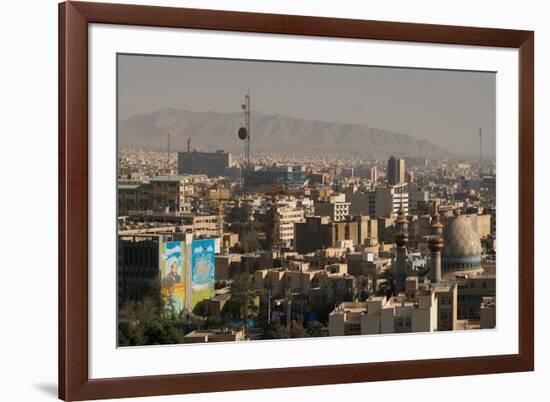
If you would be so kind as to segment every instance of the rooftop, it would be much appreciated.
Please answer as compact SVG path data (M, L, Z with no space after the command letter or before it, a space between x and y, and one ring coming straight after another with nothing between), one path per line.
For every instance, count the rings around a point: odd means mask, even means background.
M177 175L173 176L159 176L149 179L153 182L158 181L162 181L177 182L189 179L191 177L188 175Z
M118 187L119 190L133 190L137 189L142 185L140 184L119 184Z

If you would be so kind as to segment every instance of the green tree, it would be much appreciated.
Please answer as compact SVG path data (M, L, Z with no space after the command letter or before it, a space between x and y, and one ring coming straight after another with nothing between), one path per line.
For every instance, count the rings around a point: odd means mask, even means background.
M251 275L247 273L240 273L232 283L230 288L231 298L238 306L240 314L240 318L242 321L242 327L246 338L248 331L248 320L250 316L250 313L256 310L255 300L256 294L256 290L252 281Z
M183 338L185 322L178 314L170 314L168 319L161 314L165 307L163 302L159 296L155 297L147 296L140 302L130 302L121 307L118 313L118 346L130 346L164 344L172 344L183 343Z
M355 297L359 300L366 300L369 296L369 278L366 276L362 275L358 277L355 286Z
M293 338L302 338L309 337L309 333L308 332L301 324L296 321L292 320L290 324L290 337Z
M278 281L274 275L267 275L264 280L264 295L265 315L265 319L268 324L271 320L271 316L272 302L273 296L276 291L276 286L277 288Z
M287 338L288 334L285 329L281 324L279 320L274 320L267 324L263 328L262 339L280 339Z
M377 296L385 296L389 298L394 294L396 289L395 286L393 273L391 269L387 269L380 274L379 278L384 280L381 285L376 292Z
M176 344L183 343L183 332L172 323L172 320L161 320L160 319L143 323L143 332L145 340L145 344L149 345L172 344Z
M136 326L134 326L131 322L127 321L118 321L118 345L122 347L125 346L134 346L143 345L144 341L142 332L137 330Z
M316 321L312 321L307 323L306 328L310 337L319 337L323 336L323 332L324 327L320 322Z

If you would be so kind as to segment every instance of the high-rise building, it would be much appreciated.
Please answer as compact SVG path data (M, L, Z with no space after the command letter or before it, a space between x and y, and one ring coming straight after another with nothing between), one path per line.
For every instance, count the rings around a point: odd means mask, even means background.
M263 167L247 172L245 178L248 184L249 188L256 190L264 190L271 189L274 182L285 187L296 189L305 184L309 177L309 173L304 166L270 166L266 167Z
M315 203L314 206L315 215L322 216L329 216L333 222L338 222L346 220L349 215L349 211L350 203L348 202L335 201L333 202L323 202Z
M401 158L397 158L392 156L388 159L387 176L388 184L393 185L405 183L405 160Z
M223 150L219 150L215 152L201 152L195 151L178 153L178 174L204 174L213 177L226 175L226 170L233 165L231 155Z
M396 215L402 203L404 209L407 214L409 213L409 195L407 191L407 185L402 184L400 185L377 187L375 191L362 192L350 190L346 192L346 200L350 202L349 213L352 215L369 215L374 218L383 217L388 217Z
M378 179L378 168L375 166L374 166L370 169L369 174L369 179L371 182L372 183L376 183Z
M300 208L287 205L280 205L275 208L272 208L267 215L268 220L266 230L266 236L268 244L273 244L273 241L280 246L286 248L292 247L294 244L295 231L294 224L304 221L304 211ZM273 239L273 235L278 238Z

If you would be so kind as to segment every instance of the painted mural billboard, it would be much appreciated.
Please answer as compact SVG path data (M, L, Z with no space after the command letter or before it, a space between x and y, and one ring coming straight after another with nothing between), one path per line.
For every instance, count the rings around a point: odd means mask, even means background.
M162 243L161 250L161 292L164 303L164 313L169 316L178 315L185 307L185 249L183 241L171 241Z
M192 242L192 285L191 308L195 307L197 303L203 300L214 296L215 272L215 239L206 239L204 240L197 240Z

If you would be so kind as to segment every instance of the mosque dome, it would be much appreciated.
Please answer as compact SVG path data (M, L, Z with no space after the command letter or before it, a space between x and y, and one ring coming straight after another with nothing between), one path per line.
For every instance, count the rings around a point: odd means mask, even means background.
M472 225L470 218L462 215L457 215L449 225L444 226L443 234L444 246L442 252L442 270L449 272L477 270L481 268L481 253L482 251L480 239Z

